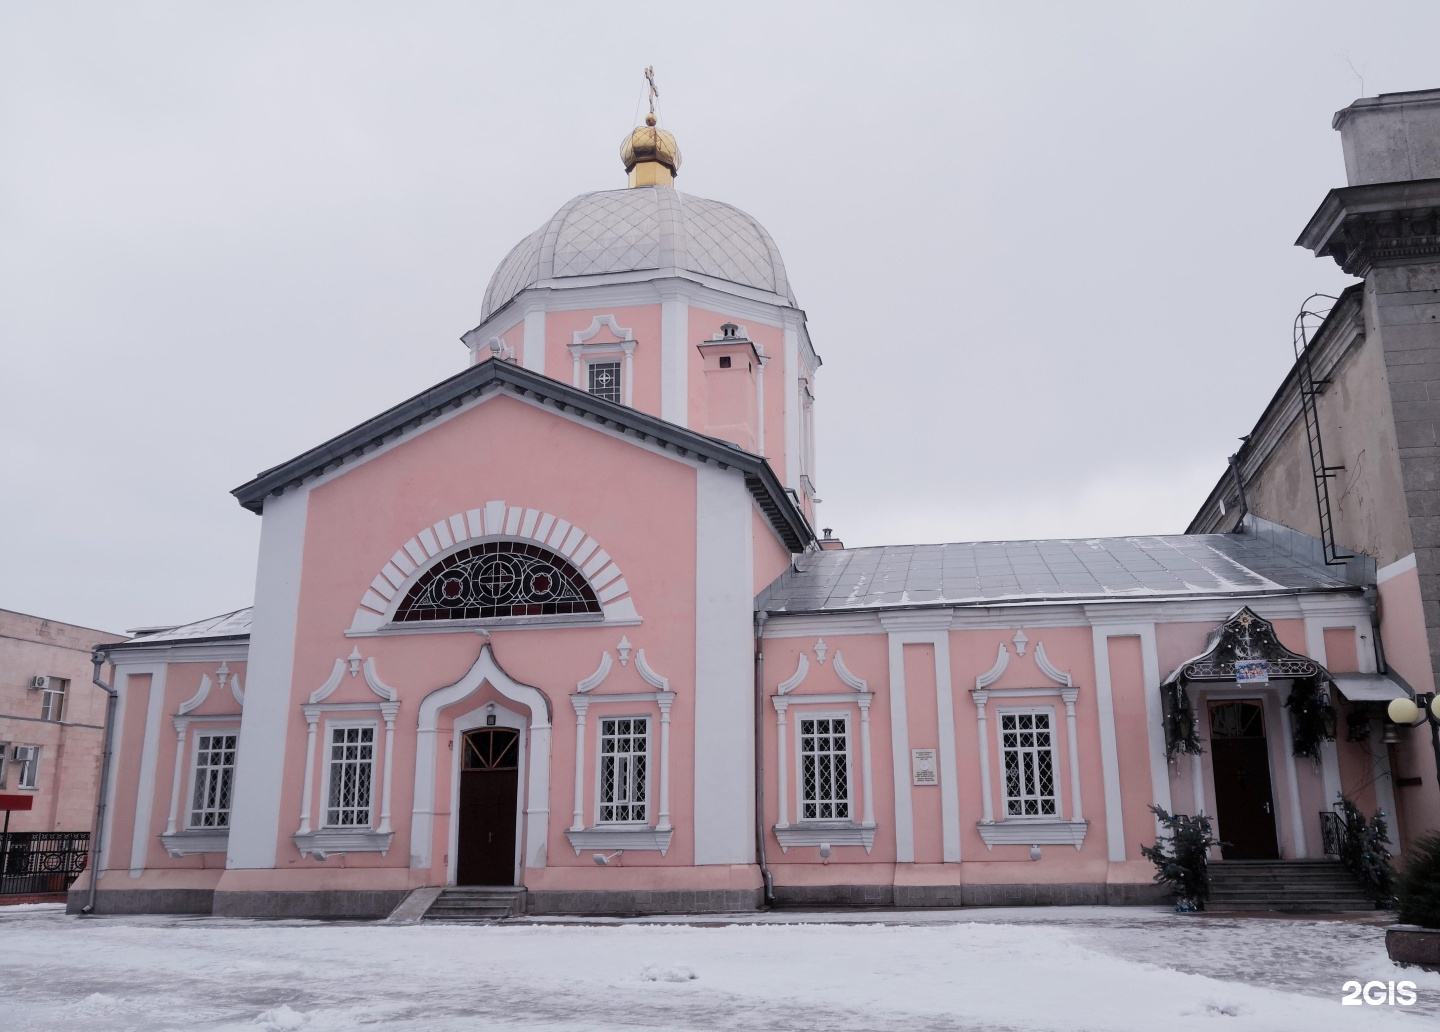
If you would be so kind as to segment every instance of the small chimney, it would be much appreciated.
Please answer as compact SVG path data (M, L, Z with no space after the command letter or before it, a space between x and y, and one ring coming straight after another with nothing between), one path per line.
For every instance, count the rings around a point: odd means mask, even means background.
M845 548L844 543L839 539L833 537L832 528L823 528L823 536L818 543L822 550L840 550Z

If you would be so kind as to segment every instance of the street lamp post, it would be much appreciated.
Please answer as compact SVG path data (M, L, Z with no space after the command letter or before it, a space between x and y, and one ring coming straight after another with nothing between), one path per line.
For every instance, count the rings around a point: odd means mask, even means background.
M1401 726L1418 726L1422 721L1429 724L1436 765L1437 783L1440 783L1440 693L1417 693L1414 699L1406 698L1398 698L1391 701L1386 709L1391 722Z

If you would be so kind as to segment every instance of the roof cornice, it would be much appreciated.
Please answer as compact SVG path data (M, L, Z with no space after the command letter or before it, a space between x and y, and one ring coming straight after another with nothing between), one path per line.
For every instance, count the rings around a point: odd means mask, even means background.
M813 532L766 460L729 444L617 403L607 401L518 365L491 358L449 378L288 461L267 470L231 492L245 509L261 514L266 499L326 474L483 396L500 391L531 399L673 452L678 456L741 471L756 503L778 535L793 552L801 552L814 538Z

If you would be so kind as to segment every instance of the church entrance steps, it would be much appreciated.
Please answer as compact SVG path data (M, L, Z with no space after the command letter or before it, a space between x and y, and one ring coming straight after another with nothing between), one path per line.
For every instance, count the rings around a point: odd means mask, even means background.
M1247 860L1218 862L1210 865L1211 893L1206 912L1272 911L1294 913L1323 913L1375 910L1375 904L1365 896L1357 879L1338 862L1325 860Z
M467 923L487 922L524 914L526 888L514 886L459 886L444 889L424 914L422 920L428 922Z

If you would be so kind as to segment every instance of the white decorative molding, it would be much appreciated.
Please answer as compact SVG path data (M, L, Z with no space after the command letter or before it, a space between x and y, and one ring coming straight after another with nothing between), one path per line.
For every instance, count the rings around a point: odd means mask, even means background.
M773 830L783 852L793 847L829 845L833 846L852 845L863 846L867 853L871 852L876 830L875 824L857 824L849 822L807 822L788 826L776 826Z
M833 668L843 683L849 687L859 692L868 692L868 682L864 679L858 677L852 673L844 663L842 654L838 649L835 653Z
M379 852L382 856L386 855L393 839L393 832L367 829L322 829L317 831L294 835L293 839L302 856L308 855L323 861L334 855L341 855L352 852Z
M367 685L374 694L386 702L396 702L398 698L398 690L386 684L379 678L376 668L376 659L372 657L365 660L363 665L364 677Z
M513 361L516 356L515 350L501 336L492 336L482 346L491 352L491 356L481 356L477 354L477 359L482 360L486 357L496 357L508 361Z
M208 674L202 674L199 687L194 695L179 706L178 714L182 716L191 712L204 703L212 687L212 682Z
M178 858L194 854L223 854L227 851L229 832L228 827L218 829L195 829L162 834L160 838L167 855L173 858Z
M976 681L976 689L984 689L1001 677L1007 668L1009 661L1009 652L1002 642L998 647L997 659L994 665L986 672L977 676Z
M322 860L330 853L353 851L388 851L392 831L391 820L394 726L400 703L392 699L376 703L308 703L301 706L307 725L306 755L299 828L292 838L303 857L308 853ZM384 724L384 751L380 754L382 791L378 826L374 828L312 829L315 773L317 761L317 735L321 718L347 719L356 714L373 714L378 710ZM333 841L336 835L369 836L355 841L384 842L370 847L361 845L343 849ZM332 673L332 679L343 677L346 660L335 660L339 677ZM365 665L367 683L372 673L373 659Z
M1029 639L1024 633L1023 628L1017 629L1012 641L1015 646L1017 655L1023 657L1028 643Z
M486 683L501 695L518 703L529 711L529 744L524 781L525 822L522 861L525 867L546 867L549 811L552 724L548 699L537 688L515 681L496 663L490 643L485 641L472 668L456 683L433 691L422 700L417 720L415 789L411 826L410 868L431 868L436 795L439 719L441 710L474 694Z
M818 638L813 648L819 663L824 664L829 647L826 643L823 638Z
M633 647L627 636L623 635L616 648L617 653L622 667L627 665L631 651Z
M546 627L601 622L611 624L632 624L641 622L622 571L598 542L577 526L553 514L492 499L482 507L456 513L420 530L393 553L370 583L353 618L348 634L385 633L429 633L449 629L469 629L482 625ZM505 617L490 621L425 621L414 624L393 624L393 614L417 579L452 552L494 538L532 542L558 554L575 568L594 592L602 610L599 620L594 617Z
M336 659L330 675L325 682L308 697L307 703L312 705L323 703L338 688L342 681L346 670L346 661L342 659Z
M669 680L655 672L649 665L643 647L636 654L636 661L637 671L645 682L649 684L659 692L669 692Z
M569 349L572 356L572 385L579 390L585 390L584 375L586 358L622 355L621 385L622 403L628 406L633 402L633 353L636 345L631 328L619 327L613 315L601 315L593 318L589 327L584 331L576 331ZM607 327L618 340L611 342L590 343L603 327Z
M624 341L634 341L633 329L619 326L614 314L596 315L586 330L573 332L572 345L583 345L588 343L599 334L602 328L608 328L613 336Z
M608 650L602 652L599 663L595 671L587 677L577 682L576 688L579 693L583 694L591 691L602 683L608 675L612 668L612 661Z
M357 644L347 658L349 669L349 673L352 678L358 675L363 659Z
M231 673L228 666L228 662L222 660L216 672L218 682L221 688L226 687L227 681Z
M782 696L787 695L800 685L805 679L809 670L809 663L806 653L800 652L796 672L791 677L780 683L777 687L778 694Z
M658 851L663 858L667 852L673 836L673 828L607 826L597 826L589 828L567 829L566 834L577 856L583 851L590 850Z
M1070 674L1057 669L1049 659L1045 651L1043 642L1037 642L1034 651L1034 656L1037 666L1045 676L1060 685L1068 688L1074 685Z
M977 828L989 851L996 845L1073 845L1078 852L1081 848L1090 822L1083 820L1068 821L1055 819L1010 818L1001 822L985 821L977 822Z
M230 691L237 704L243 708L245 700L245 695L239 674L233 674L230 679Z

